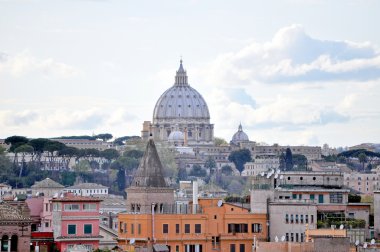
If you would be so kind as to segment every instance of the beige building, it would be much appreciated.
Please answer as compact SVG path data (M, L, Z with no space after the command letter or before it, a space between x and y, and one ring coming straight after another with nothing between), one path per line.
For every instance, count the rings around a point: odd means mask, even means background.
M241 175L244 176L251 176L258 175L263 172L267 172L271 170L275 170L279 168L280 163L279 161L279 157L276 155L259 155L261 156L256 156L252 162L247 162L244 166L244 170L243 170Z
M377 239L380 239L380 190L374 192L374 225L375 237L377 237Z
M74 147L80 149L96 149L100 151L102 151L106 149L114 148L114 146L112 143L108 142L101 141L97 140L77 139L50 139L52 140L60 142L64 144L69 147Z
M380 188L380 174L379 172L375 173L363 173L353 172L351 173L344 173L344 176L345 186L359 192L364 194L368 194L372 195L374 191L379 190Z
M103 196L108 195L108 190L109 188L100 184L92 183L80 183L63 189L63 192L68 192L72 193L76 195L85 196Z

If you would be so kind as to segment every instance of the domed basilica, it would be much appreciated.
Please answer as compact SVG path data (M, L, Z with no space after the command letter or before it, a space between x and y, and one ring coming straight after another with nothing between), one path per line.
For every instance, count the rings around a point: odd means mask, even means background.
M183 142L184 145L194 146L195 145L213 145L214 135L213 131L214 125L210 123L210 114L206 102L200 93L188 84L188 77L186 72L183 67L181 59L179 68L175 76L175 82L173 86L168 89L161 95L156 103L153 113L153 118L152 123L148 122L144 122L142 137L147 138L151 132L154 140L159 141L170 141L174 139L178 142Z

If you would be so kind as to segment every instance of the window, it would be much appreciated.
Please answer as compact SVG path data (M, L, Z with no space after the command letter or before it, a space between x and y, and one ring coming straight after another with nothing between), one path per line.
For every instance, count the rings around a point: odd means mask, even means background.
M342 203L343 201L343 194L341 192L337 192L335 193L330 193L330 203Z
M314 215L310 215L310 223L314 223Z
M289 223L289 215L287 213L285 216L285 222L288 223Z
M163 232L164 234L168 234L168 224L163 224Z
M314 201L315 197L315 195L314 194L310 194L310 200Z
M348 217L351 218L355 218L355 214L353 213L348 213Z
M259 223L253 223L252 226L252 233L258 233L262 232L262 225Z
M65 204L64 206L64 210L67 211L78 211L79 209L79 204Z
M219 245L220 241L220 237L218 236L212 236L212 246L213 248L217 248Z
M294 233L291 233L290 241L293 242L294 242Z
M292 194L292 198L295 199L297 199L297 194Z
M194 244L196 245L185 245L185 250L183 251L190 252L202 252L202 245L198 244Z
M119 232L122 233L124 232L123 226L123 222L120 222L119 225Z
M84 224L84 234L92 234L92 224Z
M233 224L228 224L228 233L248 233L248 224L240 223L235 224L235 223Z
M300 236L300 242L304 242L304 233L301 233Z
M302 225L304 221L303 217L303 214L301 214L300 217L300 222Z
M138 224L138 234L141 234L141 224Z
M245 252L245 244L240 244L240 252Z
M131 224L131 234L134 234L134 224Z
M299 217L297 213L295 216L295 220L297 224L299 221Z
M286 233L286 241L289 241L289 233Z
M294 216L295 215L291 214L291 223L294 223Z
M178 224L176 224L176 234L179 234L180 232L180 225Z
M127 223L124 223L124 233L127 233Z
M235 244L230 244L230 252L236 252L236 248Z
M296 240L297 243L299 240L299 234L297 233L295 234Z
M196 234L200 234L201 232L201 224L195 224L195 232Z
M45 227L49 227L49 222L45 222Z
M68 232L66 232L70 235L75 235L76 233L76 225L75 224L71 224L71 226L69 223L68 228Z
M176 250L174 251L179 252L179 245L176 245Z
M83 204L83 210L86 211L96 211L96 204L92 203L91 204L89 203L87 204Z
M318 203L324 203L324 198L323 194L319 194L318 197Z
M188 233L186 234L190 233L190 224L185 224L185 233Z

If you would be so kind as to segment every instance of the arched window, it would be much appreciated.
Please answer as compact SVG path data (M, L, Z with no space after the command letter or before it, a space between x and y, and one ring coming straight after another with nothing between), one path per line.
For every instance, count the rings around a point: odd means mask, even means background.
M11 251L18 251L18 236L16 235L12 235L11 240Z
M3 251L8 251L8 245L9 247L8 241L9 243L9 237L7 235L3 235L1 239L1 248L0 250Z

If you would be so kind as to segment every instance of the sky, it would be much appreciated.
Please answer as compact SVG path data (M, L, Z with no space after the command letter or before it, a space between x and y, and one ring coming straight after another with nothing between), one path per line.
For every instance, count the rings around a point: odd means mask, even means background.
M270 144L322 146L325 142L334 147L380 142L380 35L378 31L380 0L270 0L266 1L176 0L138 1L118 0L0 0L0 139L17 134L33 138L110 133L117 137L140 134L143 121L152 120L153 108L160 95L174 83L174 78L181 56L189 78L189 84L201 93L209 107L215 135L230 141L240 122L251 140Z

